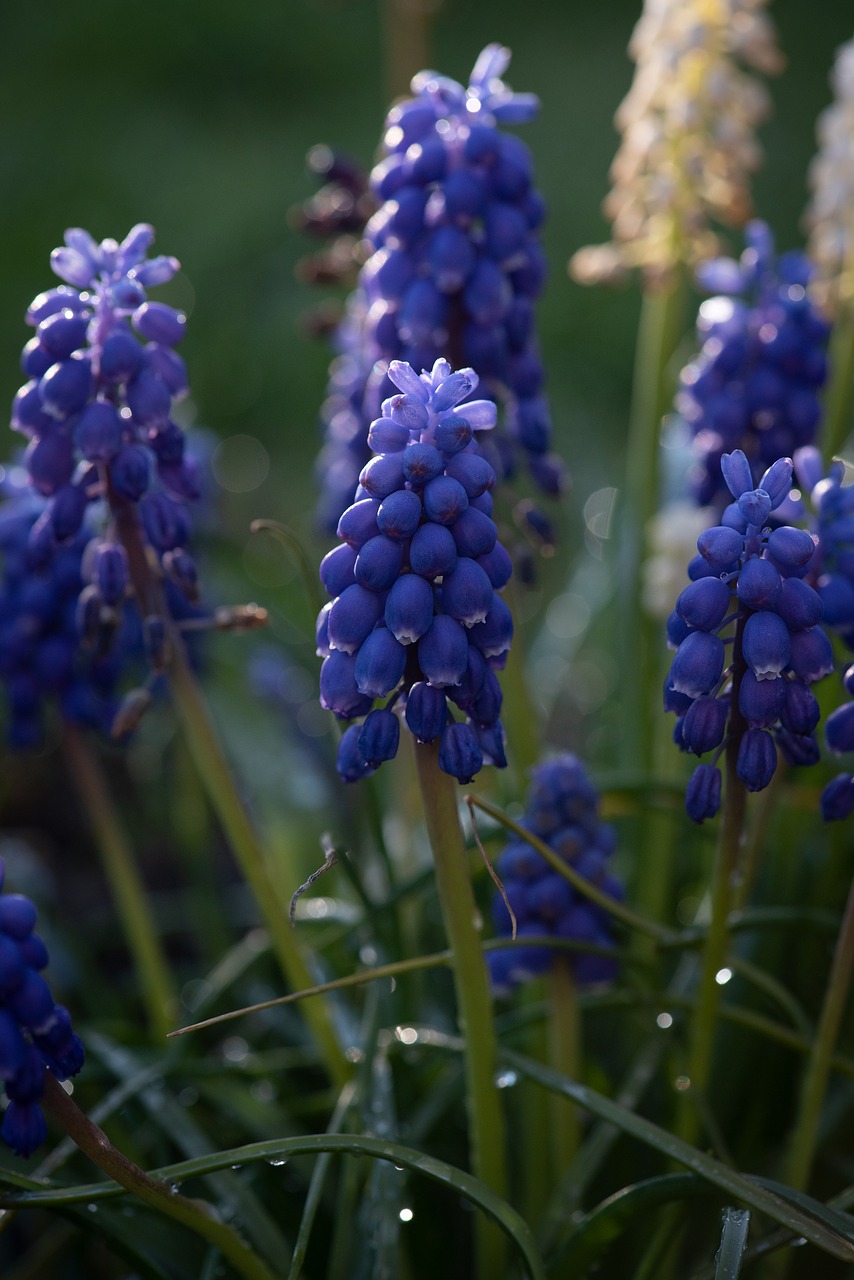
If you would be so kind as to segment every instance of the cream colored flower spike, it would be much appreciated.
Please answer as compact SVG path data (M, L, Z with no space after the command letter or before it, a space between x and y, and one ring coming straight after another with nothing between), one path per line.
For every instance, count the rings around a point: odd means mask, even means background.
M581 283L613 282L633 268L641 269L648 285L664 285L679 262L691 266L721 251L712 223L741 226L751 215L750 177L762 158L754 134L771 105L765 87L743 67L773 74L783 68L774 28L764 9L767 0L647 0L628 48L637 65L634 81L614 120L624 138L611 168L612 188L603 207L614 228L611 243L583 248L571 259L570 272Z
M818 151L810 166L808 177L812 198L804 217L809 234L808 253L816 268L816 277L813 286L819 301L829 312L834 313L840 305L850 305L854 299L854 39L839 47L831 77L835 100L819 117L817 125Z

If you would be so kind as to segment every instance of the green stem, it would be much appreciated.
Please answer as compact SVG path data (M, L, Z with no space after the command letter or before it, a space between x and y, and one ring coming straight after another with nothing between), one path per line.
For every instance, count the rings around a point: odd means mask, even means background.
M661 423L670 401L666 370L678 337L682 308L682 289L678 283L666 290L644 293L640 317L634 369L623 501L619 516L618 577L619 621L624 675L620 741L622 765L651 768L655 700L658 696L657 675L659 668L657 657L660 626L644 611L642 599L642 565L645 557L648 523L659 507L659 464Z
M83 1113L50 1072L46 1071L43 1105L84 1153L113 1180L157 1211L184 1225L219 1250L247 1280L274 1280L274 1275L234 1229L221 1221L207 1204L178 1194L167 1183L151 1177L113 1146L106 1134Z
M507 736L516 784L515 794L519 794L527 788L529 771L542 754L541 715L530 694L525 669L523 639L518 622L502 679L504 694L502 719L507 731ZM519 588L512 578L505 591L505 596L515 620L521 616L518 602Z
M497 1047L488 977L478 931L478 915L468 866L453 780L438 767L438 743L414 745L416 766L428 835L433 853L437 886L451 952L460 1028L465 1041L465 1072L473 1173L500 1196L505 1197L507 1184L504 1123L495 1077L497 1066ZM479 1280L496 1280L502 1273L506 1245L493 1227L479 1221L477 1231L477 1256Z
M829 354L830 380L825 398L825 420L823 429L824 457L826 465L839 453L851 434L854 408L854 308L849 304L841 307L833 328Z
M721 992L716 976L726 960L729 918L736 892L735 880L743 834L746 809L746 789L737 773L736 765L741 734L734 731L727 748L726 765L726 788L720 834L711 886L711 913L705 940L688 1071L689 1088L683 1096L686 1104L683 1110L679 1136L689 1142L695 1142L701 1112L700 1103L704 1101L710 1075L712 1050ZM738 681L734 676L732 700L737 707ZM740 652L740 643L737 639L736 646Z
M257 835L244 809L208 713L182 652L177 649L170 671L170 688L193 756L209 797L260 909L276 955L289 986L297 991L313 984L313 978L297 936L289 922L286 906L280 899ZM306 1016L318 1043L330 1078L340 1087L346 1082L350 1074L332 1025L326 1003L316 1002L306 1007Z
M581 1047L581 1023L577 991L572 972L570 958L559 954L553 957L548 976L550 993L549 1044L549 1064L556 1071L573 1079L579 1079L582 1058ZM580 1132L578 1108L568 1100L554 1096L552 1100L552 1143L554 1163L558 1178L566 1171L578 1152Z
M99 764L78 728L66 722L63 727L63 741L66 759L76 787L88 814L106 875L122 922L123 932L137 969L152 1035L157 1040L164 1040L174 1023L179 1004L145 887L138 870L127 834L114 804Z
M268 929L272 947L288 984L297 990L312 984L312 976L298 939L289 922L286 904L280 898L258 837L244 807L209 713L191 672L180 632L171 626L168 670L171 694L181 720L186 740L211 806L218 817ZM107 488L118 537L127 552L131 580L142 615L156 614L170 624L171 620L158 579L154 575L146 552L136 508ZM341 1088L350 1075L325 1004L317 1002L305 1012L331 1080Z
M842 923L836 946L821 1014L802 1086L797 1119L790 1147L786 1180L797 1190L806 1189L817 1145L821 1113L841 1021L846 1007L854 963L854 882L852 882Z

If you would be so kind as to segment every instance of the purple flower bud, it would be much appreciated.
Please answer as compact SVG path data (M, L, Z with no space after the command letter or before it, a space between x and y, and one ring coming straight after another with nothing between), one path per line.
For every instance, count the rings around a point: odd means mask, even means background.
M354 567L354 574L357 582L375 592L387 591L399 577L403 564L403 544L381 534L363 544L358 553Z
M386 598L384 614L386 625L398 641L405 645L413 643L426 633L433 620L434 596L431 586L424 578L416 574L404 574L394 583Z
M419 681L412 686L407 696L405 716L407 726L419 742L432 742L441 734L447 721L447 707L444 691L423 681Z
M444 467L444 463L440 452L432 445L420 443L414 443L407 446L403 453L403 474L405 479L417 486L424 485L442 474Z
M769 497L761 488L741 495L737 501L738 509L749 525L757 527L762 527L770 514L772 505Z
M420 526L412 538L409 551L410 563L413 572L425 578L431 579L451 572L457 561L457 552L456 545L452 532L443 525L429 522Z
M51 366L39 381L39 392L45 411L55 418L62 419L81 410L89 399L94 386L90 359L76 354Z
M141 367L143 359L143 352L139 343L132 334L123 329L113 331L105 340L101 350L99 369L102 379L112 383L128 382L135 376Z
M780 727L776 732L776 740L784 759L794 767L809 767L818 763L820 759L820 753L817 742L812 734L796 734Z
M382 596L360 584L353 584L345 589L333 602L328 617L328 637L330 645L347 653L355 653L383 616L383 600Z
M414 491L401 489L396 491L383 500L376 514L377 527L388 537L399 540L406 540L414 534L419 525L422 514L422 503L420 497Z
M474 731L469 724L451 723L441 733L438 760L439 766L443 771L456 778L463 785L470 783L483 766L483 754Z
M786 690L786 683L782 678L772 679L758 679L752 670L747 670L743 675L739 690L739 707L749 726L756 728L767 728L776 722L783 708Z
M513 635L513 621L510 609L500 596L494 594L492 604L483 622L476 623L469 630L470 641L476 645L486 657L499 657L509 650Z
M472 559L460 557L453 571L443 578L443 606L446 612L465 626L470 627L485 620L495 598L492 586L484 570Z
M330 596L336 597L342 594L347 587L355 583L354 569L357 556L357 552L351 547L345 544L334 548L323 559L320 566L319 575L325 589Z
M47 1131L44 1115L40 1106L36 1103L23 1103L11 1102L4 1113L0 1135L17 1156L27 1157L46 1141Z
M372 422L368 432L367 441L369 448L375 453L381 455L389 453L395 454L401 452L409 442L410 436L410 428L385 417L381 417Z
M777 508L792 488L793 465L791 458L779 458L765 472L761 479L758 487L767 493L771 501L771 510Z
M171 404L171 396L168 388L161 378L144 366L139 372L127 385L127 402L135 419L140 425L148 427L157 427L165 424L168 420Z
M783 526L772 531L768 538L767 547L768 553L783 571L804 570L809 566L815 551L815 542L808 532L788 526Z
M115 606L124 598L128 583L128 571L127 554L123 546L113 543L101 543L95 547L92 559L91 572L92 580L96 583L102 598L107 605Z
M398 749L400 734L400 721L393 711L386 709L377 709L370 712L364 722L358 740L358 752L371 768L375 768L385 761L395 758Z
M695 769L689 781L686 793L686 810L691 820L698 824L715 816L720 808L722 778L719 770L710 764L700 764Z
M95 400L84 409L77 422L74 433L74 441L84 458L90 461L110 461L121 448L123 432L122 420L113 405L103 400Z
M182 341L186 332L186 315L160 302L144 302L133 314L133 323L138 332L147 340L171 347Z
M351 718L370 709L371 699L365 697L357 687L355 676L355 656L334 649L324 660L320 673L320 701L322 707L346 718Z
M791 652L790 665L794 673L807 683L811 684L822 678L833 670L833 656L830 641L821 627L816 626L809 629L796 632L791 635Z
M728 612L731 598L729 588L719 577L705 577L691 584L682 591L676 602L676 611L688 626L709 632L716 630Z
M738 599L749 608L756 610L776 610L782 594L783 580L777 570L771 562L757 557L752 557L746 561L739 574L736 588Z
M429 630L418 640L418 660L421 670L431 685L441 688L458 684L466 671L468 659L468 638L465 630L459 622L447 615L437 615L433 620Z
M791 632L804 631L813 628L823 619L824 607L820 596L813 588L798 578L784 578L782 585L782 589L779 601L775 608Z
M37 325L37 336L42 349L52 358L50 363L66 359L85 344L88 324L85 318L68 309L64 309L47 317Z
M776 769L777 755L775 743L770 733L763 729L750 728L745 732L739 747L736 768L737 774L750 792L757 792L766 788L769 784Z
M340 539L348 543L351 547L358 548L371 538L376 536L380 531L377 521L377 515L381 504L378 499L367 498L353 504L344 511L339 521L337 532Z
M744 625L742 649L745 660L752 669L758 680L774 680L789 664L791 653L790 633L784 622L775 612L761 611L750 615Z
M362 731L362 725L358 724L347 728L342 736L338 749L336 763L337 772L344 782L354 782L371 775L376 770L365 761L359 748L359 742Z
M780 714L780 718L784 728L794 734L804 735L812 733L816 728L820 718L820 709L816 698L801 680L792 680L785 683L785 698Z
M445 465L445 474L458 481L465 490L470 500L476 498L495 484L495 473L488 461L479 454L468 452L461 452L450 458ZM468 410L469 406L463 406Z
M717 684L722 674L725 654L723 642L717 637L702 631L696 631L688 635L681 643L675 655L670 669L669 686L676 691L695 698L711 691Z
M729 702L706 696L695 699L682 720L681 735L685 749L699 755L716 748L722 742L726 726Z
M828 716L825 726L826 741L829 749L838 754L854 751L854 702L850 702L836 709Z
M743 550L743 537L734 530L723 526L718 526L702 532L697 542L698 551L714 571L720 573L731 569L738 560Z
M837 821L845 819L854 811L854 775L847 773L838 775L827 784L821 796L821 804L822 814L825 821Z
M459 555L475 559L492 551L497 542L497 528L492 518L470 505L450 527Z
M497 541L490 552L477 557L478 562L486 573L493 587L497 591L501 590L508 582L512 574L512 562L508 553L502 544Z
M364 641L355 659L355 679L360 692L373 698L386 696L396 688L402 678L406 663L407 650L386 627L377 627Z
M359 476L359 480L366 493L371 497L383 499L403 486L406 451L402 453L383 454L373 458L363 469Z
M737 449L728 454L723 454L720 461L721 470L726 484L734 498L737 499L746 492L755 489L750 465L743 450Z
M437 477L426 484L423 497L425 514L429 520L442 525L452 525L468 506L468 496L462 485L450 476L443 475Z

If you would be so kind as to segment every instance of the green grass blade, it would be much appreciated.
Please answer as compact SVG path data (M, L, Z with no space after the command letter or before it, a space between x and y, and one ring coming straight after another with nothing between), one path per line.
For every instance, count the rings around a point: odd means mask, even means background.
M748 1233L750 1218L749 1210L739 1210L729 1207L725 1211L720 1246L717 1258L715 1280L738 1280Z
M764 1214L802 1236L831 1255L849 1263L854 1262L854 1231L848 1220L828 1221L826 1207L808 1197L798 1198L786 1189L771 1189L761 1181L744 1176L647 1120L629 1111L594 1091L518 1054L504 1051L501 1056L507 1065L541 1084L545 1088L570 1098L598 1117L613 1122L622 1131L678 1163L686 1166L739 1202Z
M510 1205L473 1176L442 1161L402 1145L364 1136L329 1135L310 1136L256 1143L177 1163L152 1171L151 1176L170 1182L183 1182L192 1177L206 1175L222 1169L304 1155L318 1155L328 1152L385 1160L435 1181L469 1201L494 1221L510 1238L524 1260L530 1280L546 1280L544 1267L528 1225ZM84 1186L0 1194L0 1207L9 1208L37 1207L48 1208L79 1203L98 1203L125 1194L125 1190L110 1180Z

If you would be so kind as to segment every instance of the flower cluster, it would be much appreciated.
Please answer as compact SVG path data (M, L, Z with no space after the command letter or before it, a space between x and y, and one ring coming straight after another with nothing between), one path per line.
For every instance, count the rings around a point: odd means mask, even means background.
M45 699L56 699L66 720L108 732L117 708L115 693L120 664L118 653L125 645L105 644L106 635L94 636L88 652L81 651L77 617L82 586L81 565L90 535L83 528L52 553L43 554L30 535L44 504L31 496L18 496L0 509L0 548L3 558L3 575L0 587L0 677L5 688L9 719L6 735L13 748L22 749L39 745L43 735L42 713Z
M534 768L523 823L525 828L545 842L583 878L616 901L623 896L619 880L607 868L615 843L615 832L598 818L598 795L579 759L567 752ZM543 859L532 846L520 838L511 840L498 859L497 870L517 921L517 938L547 935L599 948L613 946L609 913L581 894ZM502 993L521 981L543 974L558 956L570 955L574 978L580 985L608 981L615 975L616 962L610 957L595 953L559 951L549 947L532 945L486 953L493 988ZM509 936L512 924L503 898L496 893L492 909L496 927L500 936Z
M820 624L824 610L819 593L804 580L815 558L816 544L810 533L790 526L767 528L768 516L786 500L792 484L792 460L779 458L765 473L756 489L747 456L739 450L723 456L720 467L734 501L723 514L724 523L704 532L697 541L698 554L689 567L690 585L681 593L668 625L668 637L676 652L665 684L664 706L678 716L674 738L681 749L701 755L714 750L717 756L729 742L737 753L737 774L750 792L768 787L777 765L777 746L790 765L816 764L819 755L814 733L821 713L810 686L833 670L831 644ZM690 781L685 802L689 816L698 823L718 813L722 776L714 763L698 765ZM735 624L731 662L726 662L726 643L718 633Z
M768 98L763 86L738 64L772 74L782 67L772 24L762 10L765 0L645 0L644 10L628 48L637 65L634 81L615 118L623 139L610 171L613 185L603 209L613 225L613 241L579 250L571 262L572 273L582 284L615 280L632 268L641 268L650 284L666 283L680 262L692 264L714 255L719 246L709 219L739 226L750 214L749 177L761 160L754 130L768 112Z
M722 257L705 264L697 273L701 284L717 293L700 306L697 329L702 351L682 372L675 406L692 431L696 460L691 481L694 499L701 505L722 505L729 499L721 479L720 460L723 453L739 448L749 457L755 481L779 457L793 456L797 449L812 444L821 416L820 394L827 375L826 351L829 328L806 291L810 273L809 261L800 253L789 253L776 260L772 236L764 223L752 222L746 230L747 247L739 262Z
M834 462L826 476L820 452L814 448L804 448L794 457L798 482L809 495L815 518L818 541L818 552L811 574L824 608L824 624L836 632L848 649L854 650L854 487L843 484L845 468L841 462ZM825 724L825 737L829 749L838 755L854 751L854 702L848 702L830 713ZM842 772L825 787L821 802L825 820L837 820L847 817L854 809L854 775ZM843 684L848 697L854 697L854 665L844 673Z
M831 81L836 101L819 116L817 128L819 149L811 164L808 177L813 196L804 218L810 230L809 254L816 267L815 292L825 309L834 313L840 302L848 306L854 299L854 242L851 220L851 209L854 204L854 168L851 151L851 137L854 130L854 38L838 50Z
M364 461L364 426L378 415L380 400L392 390L385 375L388 361L399 358L418 368L430 368L443 352L456 364L477 367L488 393L503 404L506 433L497 440L489 458L499 476L513 471L517 446L526 453L533 478L545 492L558 493L564 480L561 462L549 452L552 424L543 390L544 374L534 334L534 303L542 288L546 268L538 237L544 214L543 201L533 187L531 153L522 141L501 131L500 125L522 123L534 117L538 103L532 95L513 94L500 78L509 62L509 51L492 44L480 54L467 87L431 71L421 72L412 82L414 97L394 105L385 123L384 155L370 177L380 207L364 229L369 253L349 309L342 341L347 367L361 383L361 405L349 399L342 421L327 417L327 445L319 466L322 480L332 467L345 502L349 501L343 478L348 466L353 481ZM354 423L359 415L364 425L360 434Z
M5 690L8 714L7 739L14 749L30 749L43 743L45 706L55 702L64 721L123 738L135 725L131 703L141 715L151 698L147 690L134 690L123 700L120 685L137 675L145 660L156 669L156 655L150 642L158 640L151 622L145 625L131 596L122 606L111 565L124 565L123 548L103 541L87 524L58 547L50 548L32 534L44 514L45 501L28 488L22 492L7 481L8 499L0 509L0 552L3 561L0 582L0 679ZM179 622L198 617L198 611L172 581L164 584L170 617Z
M513 631L510 611L498 593L510 578L511 564L491 518L494 471L474 443L473 432L494 426L496 406L488 400L465 400L477 389L478 377L470 368L456 372L442 359L420 376L405 362L391 361L388 375L401 393L385 400L367 438L376 456L363 468L353 504L342 514L337 531L342 541L321 563L321 579L332 600L318 618L318 653L324 657L320 676L321 704L345 720L365 719L344 732L338 755L338 771L347 782L363 777L397 754L401 726L394 707L402 703L408 728L421 743L439 739L439 767L465 783L486 763L506 765L500 716L502 695L494 669L502 667ZM454 721L448 700L465 714L465 722ZM389 698L384 708L371 709L376 698Z
M33 932L37 917L36 908L24 895L0 893L0 1074L8 1100L0 1131L5 1142L19 1155L29 1156L46 1138L46 1126L40 1103L44 1090L44 1075L47 1068L60 1081L78 1073L84 1062L84 1047L72 1028L68 1010L55 1003L49 988L40 971L46 967L49 957L41 938ZM4 866L0 859L0 890L3 882Z
M65 245L51 254L52 269L65 283L36 297L26 315L36 334L25 346L21 365L28 379L13 401L12 426L30 440L24 459L33 487L48 500L33 528L30 542L44 554L75 539L84 524L90 504L106 501L113 515L130 514L164 573L192 601L197 593L196 568L188 551L189 523L184 502L198 496L194 465L186 455L184 434L171 418L173 403L187 393L186 365L175 349L185 334L186 318L179 310L147 299L147 288L169 281L180 266L173 257L146 257L155 233L141 223L120 244L109 239L98 244L81 228L66 231ZM88 557L85 601L81 601L85 629L110 616L128 592L128 558L116 534L109 529ZM152 618L152 630L162 629L162 620Z

